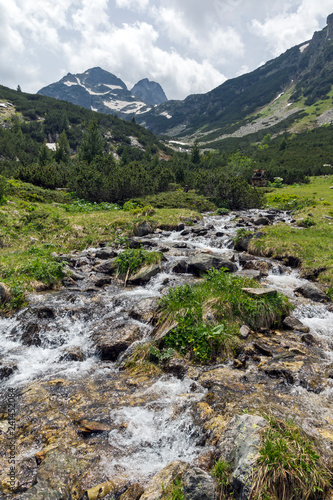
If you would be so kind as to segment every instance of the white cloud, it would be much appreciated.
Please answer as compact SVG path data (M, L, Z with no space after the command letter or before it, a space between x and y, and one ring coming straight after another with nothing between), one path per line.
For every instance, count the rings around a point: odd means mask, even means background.
M321 2L315 2L312 0L303 0L300 2L295 2L298 4L297 9L291 9L290 4L286 3L283 11L276 15L261 21L257 19L252 19L252 27L254 32L259 36L265 39L273 56L277 56L292 46L303 42L311 38L314 31L320 29L320 20L327 17L328 13L333 9L332 0L321 0Z
M145 76L161 83L169 98L183 98L190 93L206 92L223 82L226 76L233 77L256 68L261 61L266 60L294 45L310 38L314 30L324 27L326 16L332 12L332 0L281 0L275 3L264 0L209 0L204 3L200 0L107 0L8 0L0 0L0 50L1 84L15 88L19 83L23 90L35 92L41 87L58 80L68 72L82 72L93 66L100 66L122 78L129 87Z
M116 5L121 8L134 9L139 8L137 9L143 10L147 8L149 4L149 0L116 0Z

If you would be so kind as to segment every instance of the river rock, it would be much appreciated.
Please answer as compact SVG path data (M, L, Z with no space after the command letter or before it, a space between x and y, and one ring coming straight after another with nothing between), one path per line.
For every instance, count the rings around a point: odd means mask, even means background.
M243 251L247 252L249 245L250 241L253 239L254 235L253 233L248 233L238 239L234 245L234 249L238 251Z
M135 341L141 338L140 328L133 323L125 322L116 323L110 325L110 329L106 330L103 332L95 332L92 337L93 340L102 360L114 361L118 358L119 354L123 352Z
M137 223L134 229L134 235L140 237L145 236L148 234L153 233L153 229L151 225L148 221L145 221Z
M185 471L183 475L184 500L217 500L217 492L216 483L212 475L206 472L198 467L192 467Z
M260 270L256 270L248 269L249 270L245 270L237 271L237 272L233 274L242 278L249 278L258 281L260 281L262 274Z
M151 278L159 273L161 269L159 265L155 264L152 265L143 267L139 270L135 275L131 276L128 282L133 285L137 285L145 283L147 283Z
M3 304L10 302L11 298L11 295L9 290L5 284L4 283L0 283L0 303Z
M94 271L98 273L103 273L112 275L115 272L116 268L115 262L116 258L111 258L113 259L109 259L99 264L98 264L94 267Z
M217 269L224 268L229 272L233 272L237 271L237 267L234 263L227 259L223 255L217 254L213 254L199 253L191 257L188 261L188 272L191 272L195 274L199 274L213 268Z
M113 258L117 256L117 252L112 248L107 246L97 250L95 254L96 258L104 260Z
M25 327L22 334L21 340L23 345L30 346L40 346L41 344L41 339L39 335L40 327L38 324L34 323L28 323Z
M275 289L267 288L242 288L242 290L250 295L259 297L268 296L275 296L277 295L277 291Z
M136 483L132 485L120 496L120 500L139 500L144 491L144 489L140 484Z
M176 265L172 268L172 272L178 273L181 274L186 273L188 268L188 262L182 259L183 260L178 261Z
M164 491L171 487L172 484L181 477L189 467L189 464L181 461L176 461L171 463L163 469L157 474L152 478L140 499L141 500L161 500L164 496Z
M60 361L77 361L82 362L85 358L85 357L80 347L70 347L66 349L65 349L60 359Z
M309 333L310 329L310 328L304 325L297 319L291 316L287 316L283 321L283 326L287 329L291 330L295 330L304 333Z
M2 380L8 378L16 371L18 367L17 366L14 362L0 362L0 380Z
M258 217L257 219L253 220L253 224L258 225L256 226L265 225L263 226L271 224L271 221L266 217Z
M89 463L87 460L79 459L71 455L62 452L56 449L47 454L40 466L37 473L37 484L24 493L18 498L21 500L61 500L65 498L71 498L71 487L81 474L88 467Z
M145 298L136 303L130 311L129 316L136 320L143 321L150 321L154 315L154 314L159 298L150 297L149 298Z
M261 440L261 431L267 427L267 421L263 418L256 415L245 414L243 415L236 415L230 422L227 428L221 437L218 443L218 451L221 458L231 463L232 472L231 475L231 485L235 490L237 500L249 500L252 484L253 470L258 454L258 450Z
M319 302L326 302L328 299L325 293L317 286L312 283L304 283L306 284L300 286L295 289L295 291L305 297L310 299L311 300Z
M241 337L245 339L249 336L251 330L250 329L247 325L242 325L240 329L240 333L239 331Z

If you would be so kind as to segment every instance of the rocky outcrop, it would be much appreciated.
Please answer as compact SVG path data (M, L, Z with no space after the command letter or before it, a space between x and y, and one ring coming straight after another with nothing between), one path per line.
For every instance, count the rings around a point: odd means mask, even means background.
M291 330L295 330L304 333L309 333L310 329L310 328L305 326L302 322L295 318L291 316L287 316L283 321L283 326L287 329Z
M135 236L142 237L147 235L151 233L153 233L153 228L149 222L148 221L144 221L137 224L136 225L134 229L134 232Z
M309 282L296 288L295 291L296 292L307 298L316 302L326 302L328 299L326 294L317 286L312 283L309 283Z
M186 470L183 475L184 500L217 500L217 492L216 483L213 477L205 471L197 467L192 467Z
M145 266L139 270L136 274L131 276L128 282L133 285L139 285L145 283L147 283L151 278L159 273L161 269L159 265L154 265L154 264L149 266Z
M128 322L115 322L111 324L109 328L102 331L93 332L92 339L102 360L115 361L121 353L125 351L133 342L141 338L140 328L136 324Z
M249 500L253 477L253 468L256 462L258 455L258 450L261 440L261 431L266 428L267 422L264 418L254 415L236 415L230 422L226 430L223 434L218 444L218 451L221 458L231 463L231 484L236 493L237 500Z
M191 467L186 462L176 461L171 463L163 469L157 474L152 478L140 499L141 500L161 500L164 495L163 493L174 484L175 481L181 478L185 471Z

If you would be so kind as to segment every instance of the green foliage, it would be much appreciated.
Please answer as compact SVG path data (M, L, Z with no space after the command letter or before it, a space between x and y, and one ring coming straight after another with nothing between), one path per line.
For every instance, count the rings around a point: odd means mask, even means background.
M175 352L173 348L164 348L160 349L154 345L153 344L150 348L149 353L149 360L154 363L160 364L164 364L168 362L173 357Z
M89 165L96 156L101 156L103 152L104 146L104 141L101 133L98 126L97 119L93 118L90 123L88 129L83 138L79 153L79 157L81 161L86 161Z
M141 267L144 265L148 265L153 264L159 262L161 258L161 254L157 252L152 252L146 251L142 249L128 249L123 252L119 254L115 261L115 265L118 275L123 276L134 273Z
M218 210L217 208L216 215L225 215L229 214L230 210L226 208L219 208Z
M61 162L68 163L70 159L70 148L69 144L65 130L63 130L60 135L59 139L56 145L55 160L59 163Z
M313 226L316 225L315 221L310 217L306 217L306 218L298 220L296 224L299 228L300 227L308 228Z
M53 284L60 281L64 276L63 263L58 262L51 259L45 256L37 257L30 260L24 265L20 268L20 272L37 280L49 284Z
M179 319L178 326L167 335L164 340L165 345L176 349L180 354L185 355L189 352L192 360L201 363L208 363L215 360L217 355L231 351L237 332L237 328L233 325L222 322L217 326L213 327L201 324L196 324L195 318L188 314L187 316Z
M166 488L165 489L162 483L163 500L184 500L184 489L182 483L180 479L174 481Z
M230 480L231 468L231 463L222 459L218 459L215 463L211 471L212 474L215 478L218 484L219 490L219 496L220 500L226 497L225 496L231 492Z
M113 203L100 202L102 203L90 202L83 199L77 199L72 202L73 203L62 205L66 212L75 213L87 213L99 211L112 211L119 210L122 208L118 205Z
M246 287L259 287L257 283L247 278L240 278L224 271L211 269L200 283L191 286L187 284L169 291L161 300L159 307L160 322L170 324L176 322L177 326L163 338L165 346L174 348L183 355L189 353L191 358L201 363L211 362L220 356L228 355L236 350L239 342L237 335L240 324L244 323L253 329L278 325L291 309L288 299L279 294L259 296L251 296L242 289ZM207 321L207 312L211 312L215 320L215 325Z
M317 203L314 198L302 197L297 196L299 195L293 194L287 194L283 193L279 194L274 193L267 195L267 203L269 206L271 205L281 210L299 210L303 208L313 206Z
M314 443L294 422L289 420L284 422L274 417L270 417L268 426L264 432L262 441L259 451L259 455L255 472L255 480L251 495L253 499L277 498L282 500L322 498L322 494L328 489L333 477L332 473L326 468Z
M4 198L6 191L7 185L7 181L5 177L1 175L0 176L0 204L4 202Z

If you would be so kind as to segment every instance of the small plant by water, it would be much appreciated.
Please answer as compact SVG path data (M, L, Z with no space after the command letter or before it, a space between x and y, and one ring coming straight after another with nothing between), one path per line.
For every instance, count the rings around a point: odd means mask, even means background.
M231 493L230 477L231 469L231 463L223 459L218 459L215 463L211 471L212 475L214 476L217 482L219 490L219 500L221 500Z
M173 481L166 489L162 484L162 488L163 496L162 495L163 500L184 500L184 489L182 483L180 479Z
M276 499L283 500L294 500L321 499L333 480L333 475L324 464L314 443L299 427L294 421L283 421L271 416L268 427L264 431L255 473L255 479L251 494L251 499L260 500Z

